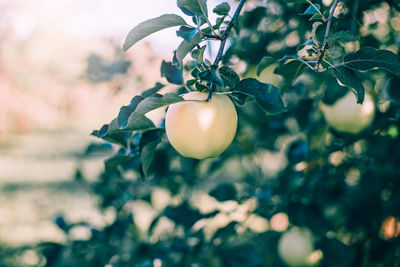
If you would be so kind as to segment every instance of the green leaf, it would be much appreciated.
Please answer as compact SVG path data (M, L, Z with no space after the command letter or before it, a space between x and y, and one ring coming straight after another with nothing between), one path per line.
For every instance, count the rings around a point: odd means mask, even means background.
M181 72L179 68L174 65L174 64L170 62L165 62L163 59L161 66L161 76L166 78L168 82L179 85L183 84L183 77Z
M227 86L231 88L234 88L236 84L240 81L240 77L238 75L234 70L227 66L223 66L219 69L219 73L222 80L225 86Z
M147 98L140 102L136 109L134 113L143 115L155 109L168 105L179 102L184 101L184 100L181 96L176 93L167 93L164 95L156 94Z
M292 84L305 70L306 69L306 65L300 61L295 58L291 58L289 57L284 63L280 63L275 69L273 73L281 75L285 79L288 84Z
M262 71L267 67L277 62L276 61L273 57L268 56L264 56L261 60L257 66L256 72L257 70L257 76L259 76Z
M333 72L338 81L342 84L351 88L356 96L357 100L357 103L362 104L364 99L365 91L361 81L355 74L351 69L344 67L335 67L334 69L333 67Z
M305 0L285 0L286 2L291 3L307 3L307 1Z
M198 61L196 62L202 63L204 58L204 54L206 47L206 45L203 46L198 49L194 49L191 53L192 58L196 60Z
M157 82L155 86L154 87L147 90L143 92L142 92L141 96L145 98L150 96L156 93L164 87L165 85L158 82Z
M217 84L218 85L222 87L224 84L219 74L214 68L209 68L205 70L199 73L198 72L198 77L202 80L208 81L208 82Z
M187 40L182 41L182 42L179 46L176 51L176 57L179 62L182 63L183 58L190 52L191 52L194 47L201 42L201 37L199 33L196 33L192 39L192 41L190 42L185 41Z
M147 178L148 174L148 173L157 145L161 142L160 133L163 129L154 129L145 132L142 134L139 145L140 155L141 153L142 167L143 172Z
M318 45L323 43L324 37L325 32L324 27L319 27L323 25L323 23L319 21L318 22L314 22L312 26L312 34L314 42Z
M394 76L390 79L389 88L388 86L388 91L389 95L393 100L400 101L400 77L398 76Z
M328 105L333 105L337 100L341 98L348 93L349 90L348 87L339 85L335 78L331 77L326 83L326 87L321 101Z
M190 27L186 26L181 26L177 32L177 34L178 36L183 38L186 41L190 43L192 40L197 31L197 28Z
M152 129L156 128L153 122L149 119L143 115L139 115L134 113L132 113L128 120L126 128L122 129L124 130L131 131L135 131Z
M329 41L333 40L340 39L345 42L348 42L353 40L354 36L348 31L341 31L331 34L328 35L326 40Z
M185 14L190 16L199 15L203 15L206 17L208 16L207 5L207 0L177 0L177 5Z
M271 114L275 114L280 113L285 111L285 109L279 89L271 84L267 83L263 83L255 79L251 78L247 78L240 81L235 87L233 91L235 93L240 93L249 96L253 97L261 106L266 111Z
M361 71L366 71L370 70L374 68L383 68L393 73L393 74L400 75L400 57L392 52L388 50L379 50L372 47L365 47L352 54L345 56L344 61L344 65L353 69Z
M156 18L150 19L141 23L132 29L128 34L125 40L123 47L124 51L126 51L133 45L140 40L155 32L171 27L184 25L188 25L183 18L177 15L173 14L166 14Z
M344 50L341 46L334 46L330 47L326 50L325 55L326 56L333 59L343 59L345 51Z
M175 93L168 93L164 95L155 94L142 100L137 106L135 111L129 116L126 128L124 129L127 130L134 131L151 129L156 128L152 121L145 117L145 114L155 109L168 105L179 102L184 101L182 97Z
M322 15L320 13L316 13L312 15L309 19L309 21L317 20L321 20L322 19Z
M225 16L227 16L228 15L230 10L230 5L226 2L224 2L216 6L213 10L214 13L218 15Z
M222 201L233 200L236 198L237 192L237 191L234 185L230 184L225 184L225 183L219 185L211 191L210 191L209 195L213 197L219 201L222 202Z
M225 18L226 17L218 17L216 20L216 22L214 26L212 27L215 29L219 29L222 24L223 22L224 24Z
M122 129L126 127L128 119L131 114L136 108L139 103L145 98L141 96L135 96L131 101L129 105L121 107L119 113L117 117L118 124L120 129Z
M315 6L310 5L301 15L312 15L316 13L320 10L320 5L318 4L313 5ZM316 7L317 9L314 8Z
M107 141L125 146L127 142L128 134L127 129L120 129L118 123L118 118L115 118L108 124L103 125L100 129L101 130L96 130L91 133L91 135L101 138ZM154 125L149 119L149 123L153 125L153 127L149 127L154 129Z

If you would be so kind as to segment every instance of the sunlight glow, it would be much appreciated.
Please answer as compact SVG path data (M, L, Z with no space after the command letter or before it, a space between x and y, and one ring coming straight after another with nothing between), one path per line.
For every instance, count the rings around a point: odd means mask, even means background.
M211 108L207 108L209 109L206 109L197 117L199 121L201 130L206 131L212 125L215 120L215 110Z

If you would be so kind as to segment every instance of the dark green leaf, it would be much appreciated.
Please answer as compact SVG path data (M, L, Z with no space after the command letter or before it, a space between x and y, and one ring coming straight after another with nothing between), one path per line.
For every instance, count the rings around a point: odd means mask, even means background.
M395 100L400 101L400 77L396 76L393 76L390 81L390 86L389 84L388 92L391 98Z
M197 62L201 63L203 62L204 54L206 46L205 44L204 46L203 46L198 49L194 49L191 54L192 58L196 60L197 60Z
M188 25L183 18L177 15L173 14L166 14L156 18L150 19L141 23L132 29L128 34L125 40L123 47L124 51L128 50L130 47L140 40L155 32L171 27L184 25Z
M335 67L334 69L333 67L333 72L338 81L344 85L349 87L354 90L353 91L355 94L357 99L357 103L362 104L364 99L365 91L361 81L355 74L351 69L344 67Z
M341 39L342 41L347 42L351 41L355 38L354 37L349 31L341 31L331 34L328 35L326 40L329 41L337 39Z
M195 223L203 217L201 213L197 210L193 209L186 201L179 206L168 206L168 207L164 209L164 215L168 218L172 220L177 224L183 225L187 229L191 228Z
M134 113L136 112L132 113L128 120L126 128L125 128L122 130L134 131L151 129L155 128L155 126L153 122L149 119L143 115L136 114Z
M222 87L224 84L220 76L214 68L210 68L198 73L198 77L202 80L208 81L208 82L217 84L218 85Z
M187 80L186 83L187 87L188 85L189 87L194 85L197 81L197 79L190 79L192 80Z
M129 105L121 107L117 118L119 127L121 129L125 128L127 124L128 119L131 114L136 108L139 103L145 98L141 96L134 96L136 97L132 98L131 102Z
M291 3L307 3L307 1L305 0L285 0L286 2Z
M174 64L170 62L165 62L163 59L161 66L161 75L162 77L166 77L167 81L174 84L179 84L177 85L183 84L183 77L181 72L179 68L174 65Z
M264 56L261 60L257 66L257 76L259 76L262 71L267 67L277 62L276 61L273 57L268 56Z
M324 27L320 27L324 24L322 22L318 21L319 22L314 22L312 26L312 34L314 42L318 45L323 43L325 31Z
M322 15L320 13L316 13L314 14L310 17L309 21L317 20L321 20L322 19Z
M150 96L156 93L164 87L164 85L158 82L157 82L155 86L154 87L147 90L143 92L142 92L141 96L145 98Z
M202 92L208 89L209 87L198 82L195 84L196 89L201 92Z
M222 80L225 86L227 86L231 88L234 88L236 84L240 81L240 78L234 70L227 66L223 66L219 69L219 73Z
M132 157L128 155L122 155L118 154L110 158L105 161L105 168L107 172L112 172L118 169L118 166L120 166L126 163L132 159Z
M182 42L179 46L176 51L176 57L179 62L182 63L183 58L190 52L191 52L194 47L201 42L201 37L199 33L196 33L193 38L191 42L187 42L186 40L182 41Z
M235 200L237 193L237 191L234 185L230 184L220 184L209 193L209 195L215 198L219 201Z
M281 63L275 68L274 73L281 75L285 79L288 84L292 84L305 70L306 69L306 65L300 61L294 58L289 58L291 59L287 60L283 63Z
M344 53L345 53L344 49L340 46L332 46L334 47L330 47L326 50L325 55L326 56L333 59L340 59L344 57Z
M345 56L344 61L344 65L353 69L361 71L366 71L370 70L374 68L383 68L397 75L400 75L400 57L392 52L388 50L379 50L372 47L365 47L352 54Z
M106 124L102 126L100 130L96 130L91 133L91 135L101 138L107 141L125 146L127 142L128 134L125 129L121 130L120 131L117 119L116 117L110 124Z
M225 20L225 17L220 17L216 19L216 22L214 26L212 27L215 29L219 29L222 24Z
M320 10L320 5L318 4L313 5L315 6L310 5L302 14L303 15L312 15L316 13ZM314 8L316 7L317 9Z
M182 97L175 93L165 93L167 94L163 95L156 94L145 99L141 102L139 104L136 109L134 113L137 114L143 115L155 109L168 105L179 102L184 101Z
M190 43L192 40L197 31L197 29L192 27L185 26L181 26L177 32L177 34L178 36L183 38L186 41Z
M206 17L208 16L207 9L207 0L177 0L177 5L185 14L190 16L199 15L203 15Z
M157 146L160 142L161 141L160 136L160 131L164 130L162 129L154 129L145 132L142 134L139 145L142 163L142 170L146 177L148 176L148 171L150 166Z
M216 6L213 10L213 12L217 14L217 15L226 16L228 15L230 10L230 5L226 2L224 2Z
M144 130L156 128L152 121L145 117L145 114L155 109L168 105L179 102L184 101L184 99L175 93L168 93L164 95L155 94L151 96L146 98L140 102L133 113L129 117L127 125L125 129L133 131L138 130Z
M269 113L274 114L280 113L285 111L284 104L282 100L281 94L278 88L277 88L271 84L267 83L262 83L257 80L252 78L247 78L249 79L244 79L239 82L234 88L234 92L241 93L254 98L261 106L265 110Z
M348 93L349 89L345 86L341 86L333 77L327 81L327 85L323 95L322 100L325 104L329 105L333 105L336 101Z

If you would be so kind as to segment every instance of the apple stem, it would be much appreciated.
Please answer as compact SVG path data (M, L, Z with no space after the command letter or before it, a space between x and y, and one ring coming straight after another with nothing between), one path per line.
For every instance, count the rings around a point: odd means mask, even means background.
M223 54L225 45L230 32L234 25L234 24L238 17L243 7L245 0L240 0L240 1L234 14L231 20L226 28L222 33L219 40L221 41L219 49L216 57L213 63L213 67L217 68L219 63L222 59ZM215 85L211 82L210 89L210 93L206 101L210 101L212 97L212 95L215 91Z

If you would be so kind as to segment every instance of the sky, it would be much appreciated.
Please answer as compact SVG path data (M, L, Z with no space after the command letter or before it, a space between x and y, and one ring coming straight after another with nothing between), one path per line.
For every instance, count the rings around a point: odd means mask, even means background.
M181 15L190 23L190 18L184 16L176 5L176 0L148 0L144 1L134 0L37 0L0 0L0 6L6 3L14 7L8 18L13 23L14 31L22 38L29 35L34 28L38 26L47 30L52 31L56 34L65 33L81 38L112 37L122 46L125 37L129 31L136 25L145 20L165 14L170 13ZM175 34L176 28L164 30L145 39L153 46L156 51L173 51L181 41L178 37L172 38ZM209 0L209 7L210 11L221 0Z

